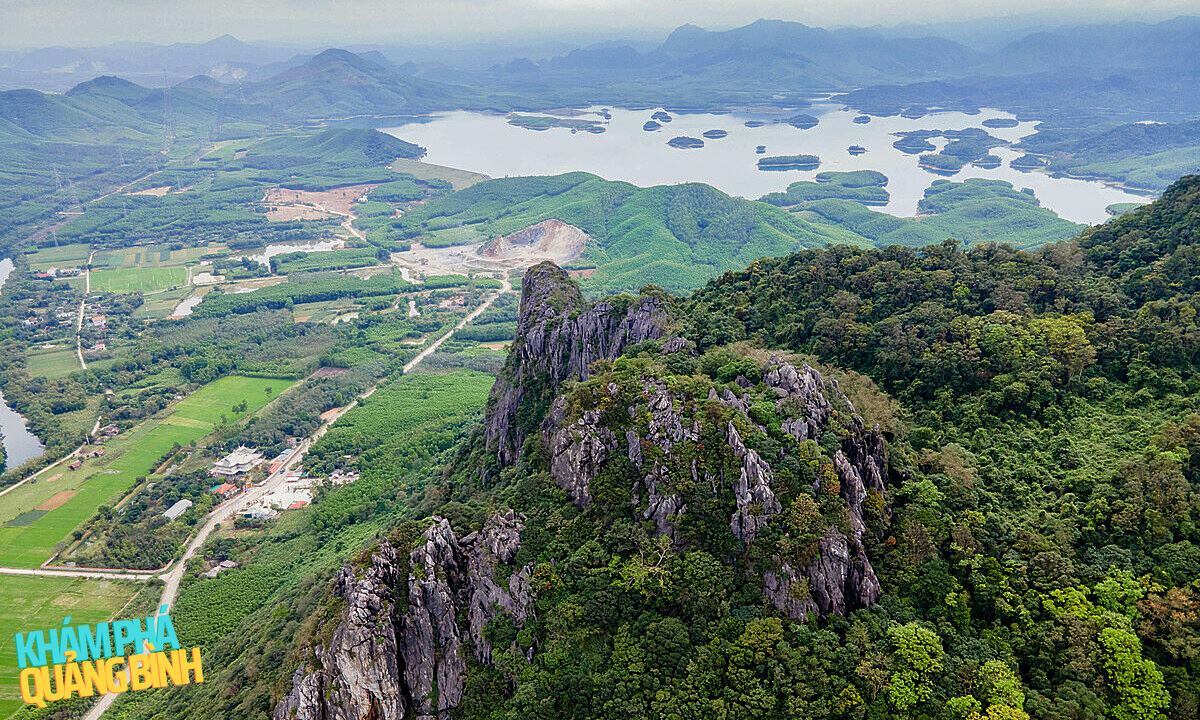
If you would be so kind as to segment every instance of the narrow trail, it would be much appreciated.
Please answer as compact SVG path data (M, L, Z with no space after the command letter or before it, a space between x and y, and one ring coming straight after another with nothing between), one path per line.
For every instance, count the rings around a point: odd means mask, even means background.
M229 499L211 511L200 529L188 544L182 556L164 573L156 575L156 571L140 579L159 576L165 583L158 606L172 606L177 596L189 561L203 546L212 532L238 511L258 500L285 481L287 472L302 461L308 451L328 430L331 425L359 404L361 400L370 397L379 386L375 385L332 415L309 437L302 441L281 468L260 485ZM513 290L507 271L501 280L502 288L489 296L450 330L421 351L402 368L405 374L409 373L434 352L448 339L483 313L502 295ZM118 695L110 693L101 697L84 717L84 720L98 720L111 706ZM79 577L103 577L109 573L102 574L79 571ZM37 570L13 574L41 574ZM0 567L0 574L6 570Z

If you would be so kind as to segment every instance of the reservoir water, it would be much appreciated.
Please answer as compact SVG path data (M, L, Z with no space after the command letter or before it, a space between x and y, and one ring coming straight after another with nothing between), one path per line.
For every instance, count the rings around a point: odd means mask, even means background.
M702 181L734 195L750 198L785 189L792 181L813 179L820 171L874 169L888 176L889 205L878 209L900 216L917 215L917 204L930 184L939 179L991 178L1009 181L1018 189L1031 188L1043 205L1072 221L1093 224L1107 220L1106 206L1121 202L1144 202L1148 199L1099 182L1056 177L1040 172L1022 172L1009 166L1021 153L1003 146L991 151L1002 159L1001 166L990 170L969 165L952 177L939 176L919 167L919 158L893 148L894 133L917 130L957 130L982 127L984 119L1014 117L996 109L973 115L957 112L938 112L916 119L899 117L873 118L866 125L853 122L857 113L828 102L803 111L818 118L817 126L804 130L776 121L781 117L741 113L717 114L672 114L673 120L654 132L642 128L655 109L639 110L613 109L604 133L575 132L560 127L536 132L509 124L505 115L460 111L435 115L431 121L387 129L388 133L428 148L427 162L475 171L495 177L555 174L580 170L642 186ZM765 155L815 154L822 160L818 169L765 172L757 169L758 145L765 145ZM1035 132L1036 121L1026 121L1009 128L984 128L994 136L1010 143ZM727 137L704 140L703 148L677 150L666 143L677 135L703 139L708 130L727 130ZM867 152L852 156L847 150L857 144ZM598 112L579 117L605 122ZM746 121L766 121L760 127L745 127ZM947 141L937 138L932 142L939 147Z
M6 464L8 468L15 468L27 461L40 456L44 451L44 447L40 440L27 429L25 418L7 405L2 393L0 393L0 432L3 436L3 443L6 456ZM0 292L14 268L12 260L4 257L0 262Z

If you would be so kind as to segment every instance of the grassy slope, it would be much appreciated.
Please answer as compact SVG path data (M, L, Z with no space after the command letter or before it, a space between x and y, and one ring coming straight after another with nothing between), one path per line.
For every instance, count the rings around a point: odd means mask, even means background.
M571 173L559 176L503 179L484 182L410 212L396 224L412 236L470 224L484 228L488 236L506 235L552 217L579 226L595 239L579 262L598 267L590 282L595 289L629 290L653 282L676 292L698 286L721 272L745 265L758 257L784 254L802 247L817 247L832 243L864 244L863 238L840 228L801 218L765 204L733 198L709 186L700 184L640 188L627 183L606 181L586 173Z

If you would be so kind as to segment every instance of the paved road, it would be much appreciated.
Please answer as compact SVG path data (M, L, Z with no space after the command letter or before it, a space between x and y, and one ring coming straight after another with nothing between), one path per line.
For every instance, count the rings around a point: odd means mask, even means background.
M36 569L0 567L0 574L51 577L70 577L94 579L126 580L133 581L145 581L160 576L161 571L120 571L116 570L108 571L88 569L76 569L68 568L56 569L40 568Z
M82 353L82 340L81 335L86 303L87 297L90 293L90 269L96 252L93 249L89 254L85 271L85 290L79 305L77 320L76 335L77 357L82 369L86 370L87 366Z
M359 397L333 415L316 430L311 436L300 443L283 466L263 483L226 501L210 512L204 524L190 542L181 557L166 574L161 576L165 582L159 605L172 605L177 595L189 561L200 549L217 526L240 510L246 508L284 482L287 472L304 458L309 448L325 434L331 425L357 405L360 399L366 398L373 394L377 386L372 386ZM488 309L499 297L513 288L506 272L502 280L502 289L490 296L449 331L429 345L404 366L404 372L408 373L434 352L448 339ZM110 693L101 697L85 716L83 720L98 720L116 699L117 695ZM99 577L82 571L81 577Z

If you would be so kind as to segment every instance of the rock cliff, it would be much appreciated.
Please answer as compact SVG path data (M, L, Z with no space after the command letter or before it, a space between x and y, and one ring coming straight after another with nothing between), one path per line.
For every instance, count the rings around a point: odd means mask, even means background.
M483 630L500 612L508 615L519 628L531 614L533 597L528 584L532 566L516 569L503 586L496 579L496 567L512 563L520 547L523 519L511 510L490 516L480 531L458 539L448 521L436 516L408 557L407 606L401 611L395 599L402 593L403 564L395 548L385 541L373 552L369 566L357 573L348 565L338 573L334 592L346 602L329 641L315 649L308 666L295 669L290 692L275 705L274 720L401 720L406 717L444 720L461 701L466 681L467 653L472 652L480 662L491 663L492 648Z
M878 428L867 428L835 380L827 380L815 369L773 356L762 369L762 384L755 386L739 374L740 395L728 388L709 387L703 401L673 389L661 379L644 375L634 384L612 382L557 399L544 424L543 439L550 462L550 477L578 507L587 508L593 497L592 485L615 458L626 458L631 466L630 504L639 519L652 521L658 534L675 538L692 502L729 504L728 527L733 536L748 545L757 541L796 498L780 496L775 467L794 465L787 444L767 457L746 439L751 437L786 436L832 448L810 486L812 498L821 495L823 482L837 481L827 490L841 499L842 507L827 518L809 553L801 557L775 554L771 566L760 569L764 594L777 609L792 618L844 613L876 603L881 589L865 548L866 534L880 531L869 527L865 504L872 493L884 495L887 463L883 436ZM764 402L772 404L777 425L769 428L758 423ZM678 351L687 352L686 345L664 343ZM836 434L836 443L823 442L827 433Z
M563 270L548 262L531 267L524 275L516 335L504 367L490 395L485 426L485 447L505 465L513 464L519 457L526 438L533 433L563 383L570 379L587 378L591 364L597 360L615 358L631 345L663 336L668 318L662 299L655 296L644 296L627 302L611 298L590 305L583 299L578 287Z

